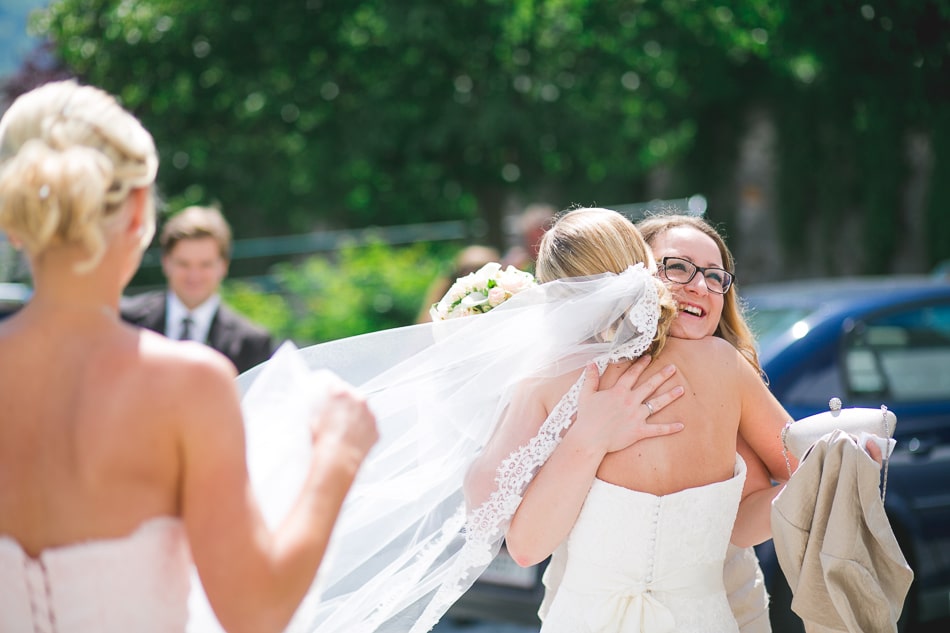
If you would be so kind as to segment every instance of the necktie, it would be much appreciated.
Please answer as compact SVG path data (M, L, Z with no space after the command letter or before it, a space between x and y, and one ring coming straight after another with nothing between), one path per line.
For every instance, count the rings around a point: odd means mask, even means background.
M182 319L182 323L180 331L180 340L191 340L191 334L193 324L193 320L190 316L186 316Z

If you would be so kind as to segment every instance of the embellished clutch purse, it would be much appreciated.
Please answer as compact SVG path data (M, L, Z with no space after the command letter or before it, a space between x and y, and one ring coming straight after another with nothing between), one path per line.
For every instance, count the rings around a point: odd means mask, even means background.
M832 398L829 402L829 411L817 414L795 421L790 420L783 429L782 434L783 450L789 475L791 474L788 452L800 461L814 443L824 436L836 430L840 430L859 437L872 435L882 439L886 442L882 449L885 482L886 483L888 459L893 442L892 438L896 425L896 416L883 404L879 409L869 408L842 408L840 398Z

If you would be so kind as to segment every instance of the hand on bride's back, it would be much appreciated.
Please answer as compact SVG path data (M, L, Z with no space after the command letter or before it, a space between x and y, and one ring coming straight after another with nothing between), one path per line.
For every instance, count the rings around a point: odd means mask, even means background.
M578 429L582 428L592 442L607 453L621 450L645 438L661 436L679 432L684 426L680 423L651 423L648 418L682 395L684 390L680 385L661 392L660 388L675 374L675 366L669 365L638 385L637 381L650 362L650 357L644 356L628 366L611 387L601 387L603 380L593 364L586 368L586 379L580 393L577 420Z
M314 447L322 446L333 447L336 451L348 449L352 450L356 458L361 461L379 438L374 414L370 410L365 397L354 388L338 378L334 377L324 386L325 392L324 400L317 409L311 422L314 443Z

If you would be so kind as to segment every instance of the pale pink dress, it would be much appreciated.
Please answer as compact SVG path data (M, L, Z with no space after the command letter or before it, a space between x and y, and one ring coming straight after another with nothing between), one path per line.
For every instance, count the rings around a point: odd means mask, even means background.
M125 537L96 540L47 549L35 559L27 555L16 540L0 534L0 631L21 633L182 633L186 626L191 567L190 552L181 520L170 517L158 517L144 521L134 533Z

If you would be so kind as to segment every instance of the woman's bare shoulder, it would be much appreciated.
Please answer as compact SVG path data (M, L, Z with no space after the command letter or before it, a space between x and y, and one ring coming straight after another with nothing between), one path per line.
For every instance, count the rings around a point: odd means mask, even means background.
M675 364L683 378L692 385L708 384L718 389L729 389L738 388L738 382L743 365L748 365L737 351L729 342L717 337L706 337L702 339L669 339L659 358L660 366L670 363Z
M144 330L139 332L132 343L134 347L131 371L135 371L139 379L146 382L151 393L156 397L206 397L226 389L232 389L236 371L230 361L220 353L201 343L174 341L151 331Z
M574 384L582 373L583 369L573 370L564 374L549 378L532 380L532 383L536 389L536 392L548 413L561 399L564 395Z
M138 346L144 360L154 364L158 368L170 366L181 368L187 367L202 368L209 370L230 370L230 373L235 373L228 360L221 354L208 346L201 343L190 341L175 341L150 330L139 330Z
M678 355L684 355L696 360L706 360L714 362L733 361L741 357L739 353L734 346L724 339L713 336L708 336L701 339L685 339L669 337L663 350L663 354Z

